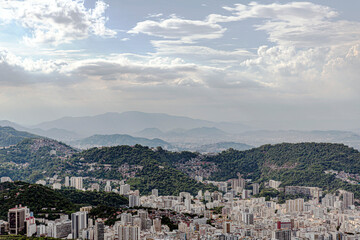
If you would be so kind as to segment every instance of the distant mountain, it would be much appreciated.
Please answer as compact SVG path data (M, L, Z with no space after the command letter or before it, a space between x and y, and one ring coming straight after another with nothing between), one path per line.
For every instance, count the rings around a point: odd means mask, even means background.
M132 146L138 144L145 146L152 147L157 147L159 146L166 149L171 148L171 144L162 140L157 138L153 139L142 138L138 137L133 137L129 135L121 134L114 134L112 135L94 135L90 137L82 139L77 141L69 142L69 144L75 147L83 149L94 147L105 146L109 147L110 146L127 145Z
M7 146L15 145L20 142L26 138L39 138L39 136L26 132L22 131L18 131L11 127L1 127L0 125L0 147L9 147Z
M28 128L25 127L20 125L20 124L15 123L7 120L0 120L0 126L7 127L5 126L10 127L11 127L19 131L28 131Z
M199 147L196 147L195 150L201 153L212 153L221 152L230 149L230 148L241 151L248 150L254 147L243 143L229 142L218 142L220 143L209 144L203 145Z
M235 123L219 123L191 118L187 117L175 116L159 113L149 113L130 111L132 112L114 113L107 113L99 115L86 117L67 117L52 121L42 123L33 127L36 128L40 128L46 130L53 128L58 128L77 133L77 134L90 136L96 134L131 134L147 128L157 128L163 131L169 131L176 128L189 129L205 127L209 127L209 128L221 126L222 130L226 128L231 128L233 132L239 132L250 129L247 126Z
M342 143L360 150L360 135L352 132L346 131L336 131L332 130L326 131L306 131L286 130L276 131L262 130L256 131L249 131L236 135L235 140L239 142L245 142L255 146L259 146L265 144L271 144L287 142L291 143L310 142L319 142L338 143Z
M38 128L34 128L36 129L28 129L29 132L46 137L61 141L71 141L82 138L81 137L81 136L73 132L67 130L55 128L45 130Z
M182 145L188 143L194 144L198 146L203 144L214 143L222 141L226 141L233 136L227 133L222 130L215 127L198 127L200 128L184 129L179 128L164 132L156 128L148 128L134 134L134 135L142 137L155 138L160 138L175 145Z
M165 133L160 130L161 129L155 128L145 128L147 129L143 129L143 130L136 133L135 134L135 135L144 137L148 138L152 138L156 137L158 138L163 136L164 134Z

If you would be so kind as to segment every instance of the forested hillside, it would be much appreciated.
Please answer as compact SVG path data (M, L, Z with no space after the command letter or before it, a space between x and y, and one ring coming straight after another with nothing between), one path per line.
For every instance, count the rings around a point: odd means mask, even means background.
M128 199L118 194L112 193L69 190L54 190L44 186L35 184L31 184L23 182L16 182L12 183L0 183L0 219L7 219L7 210L21 204L29 208L38 214L45 213L68 213L76 211L82 206L90 205L94 206L103 205L115 207L119 207L128 203ZM50 209L54 207L54 211Z
M110 164L112 169L120 167L124 164L137 165L141 166L141 168L134 177L128 181L135 189L140 189L141 193L149 193L152 189L157 188L160 194L168 195L171 194L178 194L179 192L186 191L194 194L201 189L204 190L215 190L215 187L211 185L206 185L197 182L182 172L173 168L173 164L180 162L185 162L199 156L199 153L185 152L172 152L164 150L161 148L152 149L139 145L135 145L134 147L126 146L108 147L99 149L95 148L76 154L73 161L84 164ZM118 179L121 177L119 172L110 170L106 172L101 171L96 177L110 177ZM96 174L96 171L88 173L91 174Z
M0 125L0 147L7 147L13 145L15 145L20 142L26 138L39 138L39 136L27 132L19 131L18 131L11 127L1 127Z
M53 176L53 174L64 169L66 161L77 151L72 148L62 143L53 140L42 138L35 138L33 139L26 139L16 145L6 149L0 149L0 176L8 176L16 180L23 180L25 181L34 182L47 176Z
M213 174L211 178L215 180L224 180L235 177L238 171L247 177L260 182L271 179L283 181L283 185L298 185L315 186L323 188L326 190L333 190L339 188L343 188L355 191L359 197L360 189L359 185L351 185L335 178L332 174L325 174L325 170L332 170L343 171L349 173L360 174L360 153L356 150L341 144L317 143L304 143L294 144L285 143L274 145L266 145L246 151L238 151L231 149L214 156L207 157L206 161L215 162L220 170Z

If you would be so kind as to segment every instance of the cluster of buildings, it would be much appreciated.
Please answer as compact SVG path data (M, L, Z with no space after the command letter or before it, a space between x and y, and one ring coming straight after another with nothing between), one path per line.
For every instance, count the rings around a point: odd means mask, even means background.
M29 209L19 206L9 210L8 221L0 221L0 233L24 234L69 239L112 240L169 239L187 240L192 239L238 240L242 239L303 240L360 240L360 208L355 206L354 193L340 190L335 194L324 194L321 189L313 187L293 186L280 187L281 182L271 180L264 185L284 192L286 196L303 195L307 198L289 199L280 204L275 197L267 202L265 197L258 197L260 185L242 178L239 173L238 177L225 182L212 182L218 186L219 192L199 191L195 197L187 192L182 192L176 196L160 196L158 189L153 189L151 195L140 196L139 191L131 191L129 185L123 183L116 191L129 197L129 208L119 210L116 217L116 221L110 226L105 224L106 219L93 219L89 218L90 207L84 207L70 216L64 215L54 221L43 219L35 219ZM81 186L81 178L70 178L64 182L68 182L69 186ZM103 189L107 191L114 191L108 181Z
M206 191L199 191L196 197L187 192L182 192L177 196L159 196L158 189L153 189L151 195L141 196L138 190L132 191L129 185L122 181L119 186L113 188L110 180L102 187L97 183L92 183L88 190L114 192L129 197L129 210L120 212L114 225L106 226L103 219L91 219L88 215L92 207L85 207L70 216L62 215L56 220L37 219L37 224L34 216L27 207L19 206L8 210L8 222L0 220L0 234L23 234L29 236L33 235L69 239L113 240L162 239L226 239L232 240L243 239L292 239L327 240L340 239L351 240L360 239L360 209L354 205L354 194L340 189L337 194L324 194L320 188L299 186L289 186L281 187L281 181L270 180L263 186L281 191L288 195L302 195L308 198L287 199L285 203L279 204L276 198L266 201L264 197L257 197L260 191L260 185L244 178L238 173L238 177L224 182L206 181L218 187L219 191L212 192ZM85 190L82 177L65 177L63 185L57 175L48 179L37 181L41 185L52 184L53 189L61 189L62 186ZM7 177L2 177L0 182L8 182L12 180ZM161 220L165 217L169 220L166 224ZM197 181L203 181L202 177L198 176ZM169 228L169 223L176 227Z

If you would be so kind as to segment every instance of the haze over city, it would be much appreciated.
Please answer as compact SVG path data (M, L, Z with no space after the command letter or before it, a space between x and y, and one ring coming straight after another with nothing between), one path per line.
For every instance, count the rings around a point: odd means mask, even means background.
M159 1L135 0L80 1L64 0L38 1L0 0L0 119L30 125L67 116L85 116L113 112L138 111L164 113L214 121L241 122L260 129L335 129L348 130L357 129L360 118L359 98L360 28L359 1L240 1Z

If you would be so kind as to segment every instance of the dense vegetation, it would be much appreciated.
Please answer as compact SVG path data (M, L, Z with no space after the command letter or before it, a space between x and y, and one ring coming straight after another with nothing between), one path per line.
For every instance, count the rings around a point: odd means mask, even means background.
M186 191L195 194L201 189L204 190L215 190L215 187L211 185L205 185L190 178L185 174L173 168L172 165L178 162L185 162L199 155L198 153L186 152L173 152L167 151L159 147L154 150L140 145L135 145L134 147L126 146L108 147L99 149L95 148L79 153L76 158L85 163L91 163L110 164L113 166L118 167L124 164L138 165L143 166L142 170L133 178L127 182L135 189L139 189L142 194L149 194L153 188L159 189L159 194L164 195L178 194L181 192ZM111 172L113 177L119 180L119 174L115 171L106 173L102 172L102 174L109 176Z
M181 192L189 192L195 196L200 189L205 190L215 191L217 188L212 185L205 185L196 181L188 176L182 172L170 167L166 165L162 165L157 162L153 160L148 160L143 163L143 168L137 176L137 177L129 180L128 183L136 189L140 189L142 194L150 194L152 189L158 189L160 195L177 195Z
M358 151L341 144L317 143L304 143L294 144L285 143L274 145L266 145L246 151L238 151L230 149L215 156L206 157L206 161L210 161L215 162L218 166L220 171L213 174L212 178L216 180L224 180L235 177L238 171L247 177L259 182L267 181L271 179L282 181L283 186L290 185L317 186L330 191L340 188L342 188L355 192L356 197L360 197L360 185L351 185L340 180L336 179L334 175L324 173L325 170L333 170L344 171L348 173L360 174L360 154Z
M112 192L109 193L93 191L80 191L65 189L67 190L61 190L57 192L59 192L73 203L75 204L84 205L96 206L101 205L105 205L111 207L121 207L128 204L128 199L123 196L120 195Z
M56 173L65 168L66 161L67 157L76 152L74 149L62 143L53 140L41 138L37 138L35 139L26 139L16 145L11 147L8 149L0 149L0 176L7 176L13 179L26 181L30 182L34 182L45 177L52 177ZM52 150L56 151L56 155L51 153Z
M184 162L196 157L200 154L196 153L184 151L182 152L173 152L167 151L159 147L154 150L148 147L139 145L132 146L117 146L113 147L93 148L82 152L78 154L78 158L84 158L83 162L89 163L114 164L115 166L119 166L125 163L136 165L143 161L143 160L150 159L156 160L161 163L166 163L171 165L178 162Z
M19 131L18 131L11 127L1 127L0 125L0 147L9 147L7 146L15 145L20 142L26 138L37 138L40 137L27 132Z
M94 148L81 152L77 152L69 146L52 140L34 138L36 139L26 139L16 145L6 149L0 149L0 176L8 176L15 180L20 180L31 182L58 174L61 179L65 176L77 176L92 177L98 179L108 179L119 180L124 179L131 184L133 189L139 189L142 194L146 194L156 187L161 195L177 194L184 191L194 194L199 190L214 190L215 186L202 184L197 182L184 173L174 168L176 163L184 163L194 158L198 158L205 162L211 162L216 164L216 171L211 174L211 180L226 180L237 177L238 172L257 182L264 182L272 179L282 181L282 186L291 185L316 186L328 191L333 191L340 188L354 192L356 197L360 198L360 185L351 185L338 179L333 175L323 173L330 169L349 173L360 174L360 155L358 151L341 144L317 143L310 143L266 145L244 151L229 149L218 154L205 157L201 154L186 151L178 152L171 152L159 147L153 149L139 145ZM95 195L83 196L89 205L97 205L106 202L114 202L114 207L122 204L123 199L114 200L102 199ZM135 177L124 177L118 169L125 164L130 165L131 170L135 171ZM71 203L78 204L76 192L68 196L74 196ZM90 165L99 166L90 171ZM141 167L134 170L134 164ZM103 165L111 166L106 170ZM202 169L206 169L206 163ZM56 154L50 153L55 150Z
M41 185L31 184L23 182L16 182L12 183L0 183L0 219L7 219L7 215L8 209L12 208L16 205L22 204L23 206L27 206L32 211L37 214L44 213L70 213L78 210L80 206L85 206L90 205L94 206L103 205L117 207L127 204L128 200L122 196L112 193L83 191L71 190L53 190L47 187ZM51 208L55 208L52 211Z
M15 207L15 205L21 205L29 207L34 213L38 213L47 212L47 210L43 210L43 208L56 208L56 212L63 212L76 210L75 206L70 200L65 197L60 193L48 188L41 185L30 184L22 182L17 182L13 183L0 183L0 219L7 219L7 215L8 209Z

